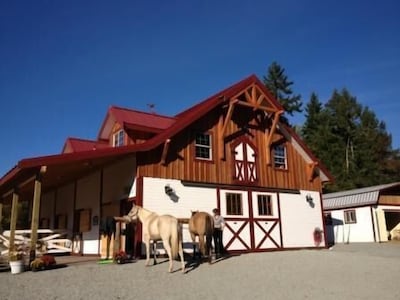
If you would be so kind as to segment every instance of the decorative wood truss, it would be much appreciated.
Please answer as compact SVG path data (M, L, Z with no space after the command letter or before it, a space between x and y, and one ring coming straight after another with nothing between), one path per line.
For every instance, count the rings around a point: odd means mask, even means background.
M307 175L308 179L310 182L313 181L314 177L314 173L316 169L318 166L318 162L313 161L313 162L307 164Z
M268 133L267 142L267 146L270 150L271 143L280 115L285 111L280 110L276 107L269 101L265 95L259 88L256 84L252 84L251 86L237 94L230 99L229 104L228 110L223 124L221 133L222 145L224 144L225 134L227 126L231 119L235 105L240 105L249 107L253 108L253 111L260 110L264 112L268 118L266 118L272 120L272 125ZM221 160L224 156L225 147L220 147L220 158ZM271 151L267 151L267 163L270 164L271 163L270 152Z

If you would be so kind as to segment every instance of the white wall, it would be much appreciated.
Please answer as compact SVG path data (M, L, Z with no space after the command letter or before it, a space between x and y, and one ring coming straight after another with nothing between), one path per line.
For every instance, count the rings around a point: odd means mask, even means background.
M332 218L333 225L332 226L332 231L334 238L334 243L341 243L364 242L374 242L373 221L371 217L371 210L369 206L364 207L354 208L349 208L330 211ZM352 210L354 209L356 213L356 223L350 224L344 224L344 210ZM327 226L327 230L331 230L331 226Z
M300 194L290 194L280 193L279 195L281 216L283 247L285 248L298 247L315 247L314 238L313 234L316 227L323 230L323 221L321 209L320 193L313 191L306 191L302 190ZM313 199L314 207L310 206L306 199L306 194L310 194ZM324 238L322 242L319 246L325 246Z
M91 219L93 219L93 216L100 216L100 172L97 172L78 180L77 185L76 205L75 210L83 209L91 209ZM99 254L99 225L93 225L92 220L91 221L91 227L89 232L83 232L82 236L83 242L83 254Z
M169 214L178 218L191 218L191 210L197 210L212 213L212 209L216 207L217 203L217 194L215 188L193 187L184 186L180 180L153 178L145 177L143 180L143 207L158 214ZM190 236L188 230L188 225L184 223L183 230L183 239L185 251L189 251L192 249ZM167 184L174 190L177 198L166 196L164 188Z

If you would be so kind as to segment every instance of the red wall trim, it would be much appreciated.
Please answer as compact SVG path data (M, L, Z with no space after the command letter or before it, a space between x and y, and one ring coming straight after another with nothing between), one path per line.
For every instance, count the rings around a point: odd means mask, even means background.
M135 252L136 257L141 257L142 239L142 224L138 221L136 225L135 242ZM138 205L143 206L143 178L144 177L140 176L136 178L136 197L135 204Z

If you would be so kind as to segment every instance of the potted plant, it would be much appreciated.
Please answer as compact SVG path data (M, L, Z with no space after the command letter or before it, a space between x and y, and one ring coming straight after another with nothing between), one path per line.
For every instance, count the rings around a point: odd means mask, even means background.
M10 248L9 262L12 274L17 274L25 271L25 258L28 252L28 247L26 243L22 243L22 244L16 246L16 250L11 250Z
M24 255L22 252L18 251L15 251L11 253L9 257L9 262L11 270L11 273L14 274L23 273L21 272L25 271L24 259Z
M118 264L122 264L126 262L128 260L128 256L125 251L124 251L121 250L116 253L115 253L114 257L114 261Z

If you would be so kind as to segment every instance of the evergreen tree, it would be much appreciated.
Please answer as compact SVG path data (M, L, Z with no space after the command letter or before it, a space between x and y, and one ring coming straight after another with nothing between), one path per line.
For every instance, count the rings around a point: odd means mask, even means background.
M302 107L301 96L299 95L294 95L291 86L293 85L293 81L289 81L287 76L285 74L285 69L280 66L277 62L274 62L269 66L267 76L263 76L263 81L266 87L270 90L273 95L280 103L284 108L286 113L292 116L296 112L302 112L301 105ZM281 116L281 120L287 124L289 124L288 120L285 116Z
M391 136L387 133L385 123L378 120L374 112L358 103L348 90L344 89L339 93L336 89L327 103L323 107L314 93L306 107L306 120L303 129L303 135L306 142L319 159L325 164L335 178L335 182L327 187L326 191L334 191L350 189L385 183L399 180L400 162L399 152L391 150Z
M306 120L302 128L301 135L304 140L309 147L313 150L313 144L317 142L318 136L318 130L321 126L321 121L322 104L319 100L318 96L314 93L312 93L310 99L309 103L307 103L305 110L305 114Z

